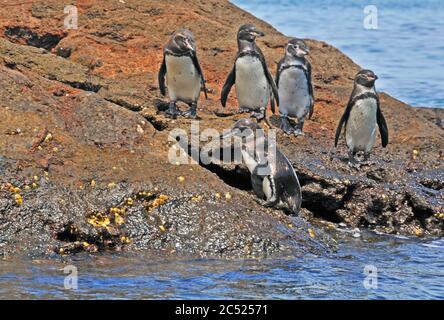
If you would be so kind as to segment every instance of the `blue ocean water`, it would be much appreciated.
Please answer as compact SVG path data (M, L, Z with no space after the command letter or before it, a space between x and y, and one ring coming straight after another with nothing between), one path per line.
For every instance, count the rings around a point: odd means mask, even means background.
M136 255L114 255L78 256L71 259L35 260L0 260L0 299L224 299L430 299L444 299L444 239L422 240L362 233L358 239L345 232L339 239L339 252L323 256L309 255L300 258L250 260L213 260L209 259L187 260L166 260L160 256ZM78 277L76 290L64 288L65 277L64 268L68 265L76 267ZM365 267L372 268L373 277L368 278Z
M397 98L414 106L431 107L444 107L444 1L440 0L299 0L232 0L233 3L266 21L288 36L321 40L333 45L342 51L362 67L371 69L381 77L377 83L378 89L387 92ZM364 20L367 15L363 9L370 4L377 8L377 29L364 29Z

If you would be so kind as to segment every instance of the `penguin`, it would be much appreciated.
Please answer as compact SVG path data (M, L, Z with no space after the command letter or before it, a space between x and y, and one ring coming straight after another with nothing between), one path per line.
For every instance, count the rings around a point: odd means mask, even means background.
M205 79L197 57L194 37L191 31L184 29L180 29L174 32L164 49L163 60L158 75L159 88L162 95L165 96L167 87L170 100L169 107L165 112L169 117L176 118L179 114L189 118L196 118L197 114L197 104L202 88L207 100L207 90L205 84ZM189 110L182 113L177 109L176 101L182 101L190 106Z
M237 121L231 130L220 136L221 140L235 138L241 139L241 150L242 158L248 169L251 175L251 181L253 189L261 204L268 207L286 208L294 214L298 214L300 212L302 200L301 187L296 173L292 165L288 159L276 146L275 142L271 142L265 137L263 129L254 120L245 118Z
M309 54L309 49L303 40L294 38L287 43L285 50L285 54L278 64L276 76L276 85L278 89L280 105L279 110L281 122L280 127L287 135L293 133L297 136L304 135L303 130L304 122L307 115L310 120L314 110L314 97L313 88L311 80L311 64L306 60L305 56ZM298 121L294 128L290 123L289 117L295 117Z
M252 117L260 121L266 118L266 108L270 99L271 109L275 114L275 107L274 100L279 105L278 91L272 76L268 70L263 53L255 43L256 37L263 37L264 33L251 24L247 24L240 27L237 34L238 50L233 67L226 80L221 93L221 105L225 107L229 92L234 84L235 84L237 98L239 106L239 113L250 112Z
M354 82L354 87L345 111L340 120L336 131L335 142L335 147L337 147L338 140L343 126L345 129L345 138L347 146L349 150L349 165L359 167L355 157L356 153L360 152L364 152L364 160L367 162L370 156L370 152L376 142L377 128L379 128L382 144L384 148L388 145L389 139L389 134L387 124L380 107L379 98L375 88L375 81L379 78L370 70L362 70L357 73Z

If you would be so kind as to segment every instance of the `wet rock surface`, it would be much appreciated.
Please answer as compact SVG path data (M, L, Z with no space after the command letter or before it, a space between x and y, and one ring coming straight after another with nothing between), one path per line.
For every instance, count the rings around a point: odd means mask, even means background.
M316 100L314 118L306 123L306 136L297 138L278 133L278 146L295 165L304 193L301 217L290 217L281 211L261 207L255 200L245 169L227 165L177 165L168 161L168 153L175 142L168 139L171 130L177 128L190 132L191 120L166 118L156 110L160 99L156 77L162 57L162 47L175 29L186 25L195 33L200 61L212 94L199 105L200 129L213 128L220 131L230 127L239 116L220 117L214 113L231 112L237 108L232 92L227 110L222 111L218 99L220 89L233 61L236 49L236 29L243 23L255 23L267 34L259 43L272 71L281 55L286 38L271 27L225 1L142 1L108 2L88 0L79 2L79 30L66 30L63 26L63 1L36 1L0 8L0 255L19 253L39 254L66 254L88 251L152 250L167 255L191 255L207 257L259 257L310 253L321 254L335 249L335 241L325 235L318 222L344 223L351 227L366 228L382 232L421 236L442 236L444 228L444 148L443 111L413 108L385 94L381 94L381 105L389 126L391 140L388 149L381 149L379 142L373 153L374 164L357 169L348 168L343 143L336 152L332 147L335 127L348 98L358 66L336 49L325 43L310 40ZM272 116L272 123L278 126L278 117Z

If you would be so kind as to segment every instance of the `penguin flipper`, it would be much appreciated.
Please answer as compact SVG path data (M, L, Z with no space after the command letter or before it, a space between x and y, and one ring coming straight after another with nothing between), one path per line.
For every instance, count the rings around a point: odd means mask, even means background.
M377 121L381 136L382 144L382 145L384 148L388 145L389 139L388 127L385 119L380 108L379 101L379 97L377 101L378 102L377 113Z
M270 103L271 109L274 115L276 113L275 110L275 101L273 91L271 91L270 94Z
M263 179L262 177L255 174L252 174L251 177L251 181L252 187L255 193L258 198L262 199L266 196L265 195L262 188L263 184Z
M309 119L311 119L314 111L314 91L312 82L312 78L311 65L308 61L306 62L307 66L307 78L308 84L309 94L311 98L311 101L309 113Z
M205 98L208 99L206 85L206 83L203 72L199 63L197 56L195 52L194 51L191 55L192 62L198 73L201 78L202 83L202 87L205 95Z
M164 96L166 95L165 79L165 76L167 71L165 58L165 54L158 74L158 82L160 91L163 97Z
M335 147L337 147L338 142L340 134L344 125L347 123L353 104L352 97L354 96L353 93L349 100L348 104L345 111L340 120L336 131L335 140Z
M279 87L279 83L280 79L281 68L284 62L284 59L281 59L277 65L276 75L275 79L275 83L277 88Z
M277 152L276 171L276 175L275 179L280 182L276 186L278 189L278 193L281 194L280 198L283 202L287 204L289 209L295 214L299 213L301 208L302 198L301 187L297 175L296 171L293 166L289 159L280 151Z
M264 60L262 58L261 60L264 70L267 80L271 88L272 92L271 98L275 100L278 107L279 107L279 96L277 87L275 82L272 76L268 70Z
M231 88L234 84L235 82L236 74L235 65L234 65L226 80L221 93L221 103L223 107L225 107L229 92L230 92Z

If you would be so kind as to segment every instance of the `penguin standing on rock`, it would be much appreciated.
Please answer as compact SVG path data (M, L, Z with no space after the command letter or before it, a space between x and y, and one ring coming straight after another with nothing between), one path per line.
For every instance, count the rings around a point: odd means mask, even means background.
M247 167L251 175L251 181L253 189L261 204L267 207L279 207L288 209L294 214L298 214L301 208L302 198L301 189L297 175L292 165L286 156L270 141L265 137L263 129L255 122L250 119L240 119L235 124L231 130L221 136L221 139L231 139L232 136L241 140L241 152L243 160Z
M293 38L287 44L285 50L285 55L279 63L277 68L276 83L278 88L280 105L279 110L281 118L280 128L287 134L293 133L297 136L303 135L303 128L306 115L310 118L313 113L314 101L313 88L311 80L311 64L304 58L310 51L303 40ZM298 121L295 127L290 124L289 117L295 117Z
M237 98L239 106L239 113L250 112L252 117L260 121L265 118L268 101L270 100L273 113L275 112L275 107L274 100L279 105L278 91L272 76L268 70L263 53L255 43L256 37L261 37L265 35L253 25L248 24L240 27L237 35L238 49L234 65L226 80L221 93L221 105L225 107L229 92L234 84L235 84Z
M196 48L193 33L185 28L175 31L164 49L163 61L158 74L158 80L161 94L165 96L167 87L170 100L169 108L166 110L166 114L174 119L179 115L191 118L196 118L197 114L197 104L202 88L207 99L207 91L205 85L205 79L196 54ZM182 113L177 108L176 101L182 101L190 106L189 110ZM165 77L166 79L166 87L165 84Z
M382 145L384 148L388 145L389 137L388 128L380 107L379 98L375 89L375 81L379 78L370 70L360 70L355 78L354 88L344 113L339 122L336 133L335 143L336 148L342 128L345 127L345 138L347 146L349 150L349 164L352 166L360 167L355 158L356 153L363 152L365 161L369 161L370 152L374 145L376 140L377 130L378 126L381 135Z

